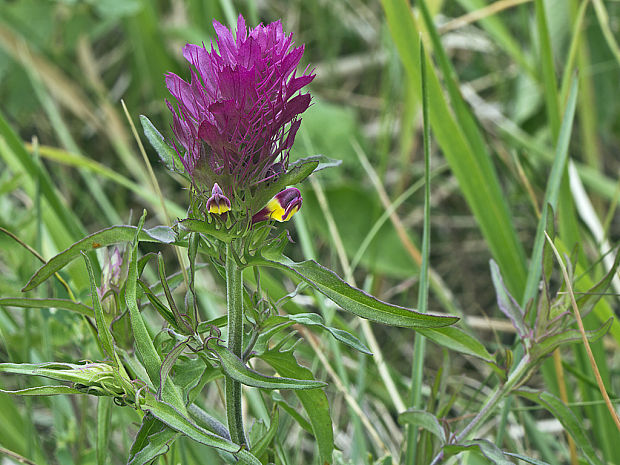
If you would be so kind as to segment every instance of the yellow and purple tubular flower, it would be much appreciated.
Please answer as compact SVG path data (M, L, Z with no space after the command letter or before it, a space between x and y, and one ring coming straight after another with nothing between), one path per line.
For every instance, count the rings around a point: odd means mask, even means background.
M294 187L289 187L279 193L270 200L265 207L253 216L252 222L255 223L272 219L281 222L287 221L301 208L302 202L300 190Z
M207 201L206 206L207 212L214 214L221 215L230 211L231 207L231 203L229 199L225 196L222 190L219 185L215 183L212 188L211 197Z

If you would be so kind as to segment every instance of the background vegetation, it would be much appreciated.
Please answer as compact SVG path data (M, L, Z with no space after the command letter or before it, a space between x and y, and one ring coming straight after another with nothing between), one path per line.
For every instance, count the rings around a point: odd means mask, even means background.
M604 275L612 246L619 243L620 155L620 47L620 2L596 0L504 0L488 4L484 0L426 1L427 17L417 7L412 17L404 0L222 1L209 0L17 0L0 2L0 224L47 259L85 235L113 224L134 222L145 207L152 227L186 215L187 193L179 177L169 175L147 143L146 150L171 216L166 219L120 103L123 99L135 124L142 113L171 136L163 75L169 71L189 76L180 50L185 42L210 43L212 18L233 26L240 11L251 25L280 19L306 49L304 61L318 73L311 87L314 103L304 117L292 158L321 153L344 162L303 184L304 207L287 226L296 245L288 247L294 258L316 258L384 300L414 308L417 302L424 195L418 40L420 33L434 62L429 71L429 107L432 137L430 310L462 315L462 325L502 358L515 341L515 329L498 309L489 267L491 257L498 263L509 291L522 303L537 295L540 267L538 223L541 215L556 215L558 233L567 254L573 252L578 291L584 291ZM389 455L396 464L403 460L406 430L396 419L409 403L415 333L335 316L334 309L317 297L290 303L290 312L315 310L363 338L376 355L372 358L336 344L319 333L308 334L304 363L327 382L339 462L361 464ZM552 391L569 405L586 440L571 444L564 425L543 408L514 398L477 433L505 449L556 464L584 462L583 444L591 444L601 463L620 464L619 435L597 389L581 345L565 347L537 371L527 385ZM97 464L96 400L89 398L16 399L2 393L0 397L0 445L10 463L10 451L39 463ZM100 355L87 324L77 316L59 311L0 306L0 362L95 359ZM484 362L441 349L428 342L423 361L422 406L456 426L474 412L497 379ZM0 234L0 297L15 297L41 263L6 234ZM620 330L616 321L607 337L592 346L610 398L618 400ZM277 437L285 460L292 464L317 463L314 439L294 423L282 423ZM113 408L108 463L124 463L139 419L131 409ZM197 281L206 318L223 314L223 291L218 278L203 270ZM186 439L175 444L165 463L206 463L217 454ZM590 330L619 312L619 287L612 288L584 321ZM567 166L552 202L547 188L554 158L569 141ZM83 300L89 298L88 280L81 262L64 274ZM574 125L563 117L574 76L578 76L578 97ZM293 290L295 285L275 273L265 284L279 296ZM2 375L0 388L26 388L31 381ZM269 416L256 397L247 401L251 415L268 421ZM163 248L170 269L179 269L174 252ZM217 404L217 390L205 392L204 405ZM62 292L51 284L36 295L42 297ZM486 459L470 454L459 460L484 464ZM559 272L552 282L557 287L562 281Z

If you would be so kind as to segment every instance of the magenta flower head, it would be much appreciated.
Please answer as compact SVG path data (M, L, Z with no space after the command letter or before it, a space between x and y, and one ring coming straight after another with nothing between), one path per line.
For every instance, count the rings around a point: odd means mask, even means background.
M168 106L173 113L173 131L176 138L175 148L197 192L207 192L217 183L232 202L243 202L264 184L288 170L288 156L301 122L299 115L310 106L311 96L300 90L312 81L315 75L306 70L298 76L296 69L304 51L304 46L295 47L291 35L286 36L279 21L247 30L244 18L239 15L236 36L217 21L212 22L216 33L217 51L212 42L210 47L187 44L182 53L190 64L191 82L186 81L172 73L166 75L166 85L177 102L177 109L168 101Z

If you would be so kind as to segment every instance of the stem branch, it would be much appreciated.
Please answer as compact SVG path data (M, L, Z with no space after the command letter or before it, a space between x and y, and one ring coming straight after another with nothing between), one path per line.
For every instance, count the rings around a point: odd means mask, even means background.
M242 271L234 260L232 244L226 244L226 278L228 321L228 349L238 357L242 358L243 342L243 290ZM227 418L231 439L235 444L246 445L246 440L243 426L241 384L231 378L227 377L225 383Z

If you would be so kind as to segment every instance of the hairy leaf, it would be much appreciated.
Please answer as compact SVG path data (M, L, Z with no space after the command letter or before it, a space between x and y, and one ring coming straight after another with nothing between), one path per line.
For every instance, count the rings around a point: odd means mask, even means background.
M286 377L274 377L263 375L249 368L236 356L228 349L217 344L212 343L208 345L208 349L215 353L220 360L222 368L227 375L236 381L248 386L266 389L291 389L295 390L314 389L325 387L326 383L314 380L285 378Z

